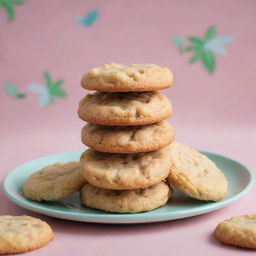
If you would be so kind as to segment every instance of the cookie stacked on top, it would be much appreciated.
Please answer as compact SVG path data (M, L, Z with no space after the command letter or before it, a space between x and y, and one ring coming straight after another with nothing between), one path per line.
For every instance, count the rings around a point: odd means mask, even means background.
M81 134L82 143L91 148L82 154L80 159L82 174L88 182L81 191L80 196L82 203L89 207L112 212L129 212L133 213L152 210L165 204L168 200L172 192L169 186L164 181L169 174L172 164L172 160L168 146L174 139L174 130L165 120L172 115L172 107L170 102L164 95L157 91L170 87L173 83L173 76L168 68L151 64L131 65L126 66L115 64L109 64L91 70L83 76L81 83L83 88L98 91L87 95L80 101L78 112L79 117L88 123L83 127Z

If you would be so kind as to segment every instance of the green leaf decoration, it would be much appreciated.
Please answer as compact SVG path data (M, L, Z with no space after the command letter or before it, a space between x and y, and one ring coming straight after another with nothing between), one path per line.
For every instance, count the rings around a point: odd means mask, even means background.
M188 40L195 44L195 45L202 46L204 45L204 41L199 38L190 36L189 38L188 36Z
M19 99L27 97L26 96L26 94L17 92L17 89L15 85L11 84L6 84L4 87L7 94L12 97L15 98Z
M4 87L7 94L14 97L17 93L17 90L15 85L10 84L6 84Z
M44 72L44 77L47 88L50 95L51 95L52 101L53 103L53 96L55 97L59 97L63 98L67 96L66 92L61 88L60 87L64 82L64 80L57 80L56 82L52 82L51 76L50 76L49 72Z
M193 63L199 60L202 56L202 52L201 51L195 52L194 56L193 54L189 61L189 63Z
M0 6L2 6L6 12L8 21L11 22L13 20L14 16L14 10L12 6L8 1L4 0L3 0L0 2Z
M43 73L45 81L48 88L50 87L52 82L51 83L51 78L49 72L44 72L44 75Z
M215 61L215 57L211 51L207 50L202 53L202 60L203 64L209 73L213 73L215 69L216 63Z
M183 54L184 49L183 48L184 43L183 39L177 36L174 36L172 39L173 44L174 44L181 54L182 52Z
M216 63L215 54L222 55L226 55L227 52L224 46L229 43L233 40L231 36L221 36L217 35L217 30L215 26L209 26L204 33L204 37L202 38L191 36L187 37L187 42L184 42L180 37L176 36L172 37L172 42L181 53L192 52L192 54L189 60L190 64L200 61L204 67L210 74L214 72L216 67Z
M17 4L22 4L26 1L22 0L9 0L10 3Z
M16 4L23 4L24 2L24 0L0 0L0 7L2 7L5 11L7 15L7 18L9 22L13 21L15 15L13 6L11 5Z
M204 47L200 45L192 45L194 44L190 45L184 48L185 51L197 51L202 49Z
M97 10L94 10L92 11L87 14L87 26L88 26L92 25L95 20L97 19L98 15L98 14Z
M66 92L62 89L57 87L53 87L50 92L51 94L51 95L63 98L67 97L66 96Z
M16 95L16 99L17 98L21 99L26 97L26 94L22 93L17 93Z
M53 87L60 87L60 85L64 83L64 80L59 80L52 84Z
M205 41L207 41L211 39L216 36L216 27L212 26L208 28L205 33Z
M83 26L88 27L92 26L92 25L98 18L99 14L97 10L93 10L89 12L85 15L87 16L78 16L76 20L78 24L82 25Z

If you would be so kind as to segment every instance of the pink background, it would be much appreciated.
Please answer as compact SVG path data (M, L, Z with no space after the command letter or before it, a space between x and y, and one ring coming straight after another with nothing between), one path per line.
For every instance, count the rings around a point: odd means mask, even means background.
M167 66L172 70L175 76L175 86L163 92L172 100L175 115L169 120L175 128L178 140L197 148L222 154L242 162L255 172L256 132L255 97L256 93L255 50L256 41L255 24L256 2L252 0L178 1L119 1L115 0L103 1L73 1L65 0L59 1L27 0L24 5L14 6L16 15L13 22L7 23L4 11L0 9L0 82L1 88L0 111L0 134L1 138L0 151L1 160L0 181L13 168L20 164L38 157L54 153L79 149L83 147L80 141L80 132L83 122L79 120L76 114L79 99L87 92L79 86L81 75L91 68L108 62L128 63L154 63ZM39 217L49 222L55 231L55 240L47 246L27 255L68 255L72 254L105 255L157 255L167 253L183 255L248 255L254 252L221 245L212 238L212 232L218 222L231 216L255 212L255 192L253 189L246 197L228 207L203 216L157 224L121 226L78 223L50 218L27 211L12 204L0 191L0 215L9 214L13 215L26 214ZM216 25L218 35L228 35L233 38L233 42L225 46L228 52L227 56L216 56L217 62L216 72L209 75L201 63L188 64L189 53L180 54L171 41L173 36L179 36L184 39L191 35L201 37L210 25ZM65 79L62 87L68 94L67 99L56 98L55 103L43 108L38 107L38 96L28 91L28 84L35 83L43 84L43 73L47 69L54 80ZM95 9L99 11L99 17L91 27L84 27L76 22L76 17ZM26 99L14 99L5 93L4 88L5 83L14 83L19 91L27 93Z

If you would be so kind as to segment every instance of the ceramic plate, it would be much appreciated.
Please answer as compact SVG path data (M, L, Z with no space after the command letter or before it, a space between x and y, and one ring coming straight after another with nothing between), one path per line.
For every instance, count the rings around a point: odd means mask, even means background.
M27 200L22 193L22 185L26 178L34 172L43 167L58 162L62 162L78 160L82 151L78 151L66 152L47 156L33 160L19 166L10 172L6 177L3 184L4 192L7 197L16 204L29 210L58 218L86 222L109 223L136 223L157 222L185 218L210 212L226 206L237 200L243 196L252 188L253 180L251 172L243 165L235 161L220 155L206 152L201 152L212 160L224 172L229 184L228 192L224 200L217 202L205 202L192 199L184 195L177 191L174 191L174 195L167 205L161 207L153 211L136 214L115 214L91 209L80 205L78 194L77 192L56 202L38 202Z

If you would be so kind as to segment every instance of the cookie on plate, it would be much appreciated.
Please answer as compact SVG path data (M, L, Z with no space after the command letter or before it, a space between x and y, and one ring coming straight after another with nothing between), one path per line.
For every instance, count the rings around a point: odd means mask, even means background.
M89 183L85 184L80 193L80 199L82 203L86 206L97 209L110 212L123 213L135 213L147 211L150 211L159 207L166 204L172 193L172 191L168 185L163 182L157 184L148 188L143 189L129 190L124 190L120 191L114 190L103 189L95 187Z
M81 83L82 87L89 90L93 90L109 92L118 92L141 91L148 91L159 90L164 89L170 87L173 83L173 75L170 70L166 67L162 67L152 64L135 64L129 65L111 64L108 64L95 68L91 70L82 77Z
M148 125L127 127L123 126L103 126L89 123L84 126L82 130L81 137L82 142L89 147L95 150L103 152L116 153L129 153L144 152L153 151L164 147L168 145L173 141L174 137L174 129L165 121L160 122Z
M170 173L167 179L167 181L177 189L182 191L191 197L201 200L214 201L218 201L223 199L227 191L227 181L224 175L220 169L208 158L204 155L186 145L177 142L173 142L169 147L172 155L173 163Z
M215 236L217 240L223 243L237 246L242 247L256 249L256 214L252 214L248 215L245 215L231 218L220 223L219 223L214 232L214 236Z
M79 105L78 114L81 119L88 122L101 125L120 126L142 125L149 124L161 121L171 116L172 112L172 105L166 96L156 91L151 91L149 92L140 92L118 93L97 92L93 94L88 94L80 101Z
M49 225L45 222L39 219L28 216L13 216L5 215L0 217L0 254L8 254L21 253L37 249L44 246L48 243L53 239L53 234L52 230Z
M41 201L43 200L48 201L52 201L57 200L74 192L78 192L85 182L85 181L81 174L80 163L75 161L74 162L58 163L44 167L44 168L34 173L27 179L23 185L23 190L25 197L32 200Z
M89 149L82 154L80 159L83 176L88 182L95 186L100 188L122 190L144 188L151 186L160 182L167 177L172 165L172 160L169 148L163 148L156 151L148 152L144 153L126 154L105 153L96 151Z

